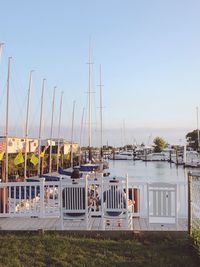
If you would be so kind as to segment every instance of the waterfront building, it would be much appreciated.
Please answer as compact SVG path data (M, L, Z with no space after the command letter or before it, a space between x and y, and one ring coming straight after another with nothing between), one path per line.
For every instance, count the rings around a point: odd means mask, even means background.
M8 137L8 153L11 154L17 153L20 151L24 152L25 150L25 138L16 137L12 136L13 137ZM37 153L38 149L38 139L36 138L28 138L27 141L27 153ZM60 145L62 153L66 155L71 152L71 142L63 139L60 140ZM4 136L0 136L0 151L1 151L5 150L6 146L6 137ZM43 148L47 147L46 148L50 146L50 139L43 139L41 142L41 147ZM57 154L58 139L53 139L52 142L53 152ZM73 143L73 152L77 154L79 147L78 143Z
M20 151L24 152L25 150L25 138L16 137L12 136L13 137L8 137L8 153L11 154L17 153ZM38 139L34 138L28 138L27 141L27 153L34 153L38 147ZM1 151L5 150L6 146L6 137L4 136L0 136L0 149Z

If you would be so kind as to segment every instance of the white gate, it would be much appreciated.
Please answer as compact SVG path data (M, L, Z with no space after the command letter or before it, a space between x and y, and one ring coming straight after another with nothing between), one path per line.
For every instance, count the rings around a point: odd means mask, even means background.
M175 184L163 183L152 183L147 185L147 192L148 214L148 218L150 225L151 223L166 224L177 224L177 185Z

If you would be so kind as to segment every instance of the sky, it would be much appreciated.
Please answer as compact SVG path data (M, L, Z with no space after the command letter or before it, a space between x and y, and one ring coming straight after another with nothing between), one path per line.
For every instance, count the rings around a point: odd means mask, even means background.
M80 142L80 127L83 108L86 110L84 119L82 143L87 144L88 140L88 103L87 105L89 44L91 41L92 53L92 143L97 146L100 142L99 117L99 66L102 65L103 101L103 143L117 146L127 143L151 143L155 136L162 136L168 143L177 143L184 142L184 138L187 132L197 128L196 108L200 101L200 2L196 0L122 0L41 0L10 0L4 1L0 0L0 42L4 43L3 53L0 62L0 135L5 133L5 112L7 68L8 57L12 55L9 115L9 134L20 136L24 135L29 72L34 69L29 124L29 136L38 137L41 87L42 79L46 77L44 108L43 137L50 137L51 111L53 87L57 87L56 91L53 136L58 138L58 126L60 95L64 92L63 101L61 131L61 137L71 139L71 130L73 101L76 101L75 112L75 131L73 139Z

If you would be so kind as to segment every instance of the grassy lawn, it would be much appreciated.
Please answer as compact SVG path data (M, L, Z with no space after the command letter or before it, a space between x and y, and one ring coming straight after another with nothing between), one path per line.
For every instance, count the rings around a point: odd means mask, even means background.
M193 250L190 241L185 238L174 238L170 237L149 239L135 240L117 240L94 238L88 238L75 236L71 236L66 234L54 233L46 233L42 235L35 233L22 233L12 234L4 233L0 235L0 267L9 266L17 267L20 266L33 267L48 266L96 266L94 267L103 266L132 266L137 267L141 266L164 267L180 267L188 266L186 267L200 266L200 262L198 262L198 257Z
M196 251L196 252L199 256L200 258L200 228L198 229L193 229L193 234L194 244Z

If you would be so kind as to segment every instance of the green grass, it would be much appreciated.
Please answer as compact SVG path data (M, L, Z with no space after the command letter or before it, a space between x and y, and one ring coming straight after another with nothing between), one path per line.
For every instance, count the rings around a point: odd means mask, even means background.
M193 229L193 234L192 232L194 243L194 247L196 251L196 252L199 256L200 258L200 228L198 229Z
M63 266L88 266L86 267L95 266L95 267L102 266L119 266L150 267L148 266L157 267L195 267L200 266L197 254L194 253L190 242L187 238L172 238L168 237L163 239L159 238L135 240L115 240L95 238L91 238L72 236L66 234L54 233L46 233L42 235L35 233L22 233L12 234L4 233L0 235L0 267L9 266L17 267L19 266L32 267L49 266L47 267L56 266L62 267Z

